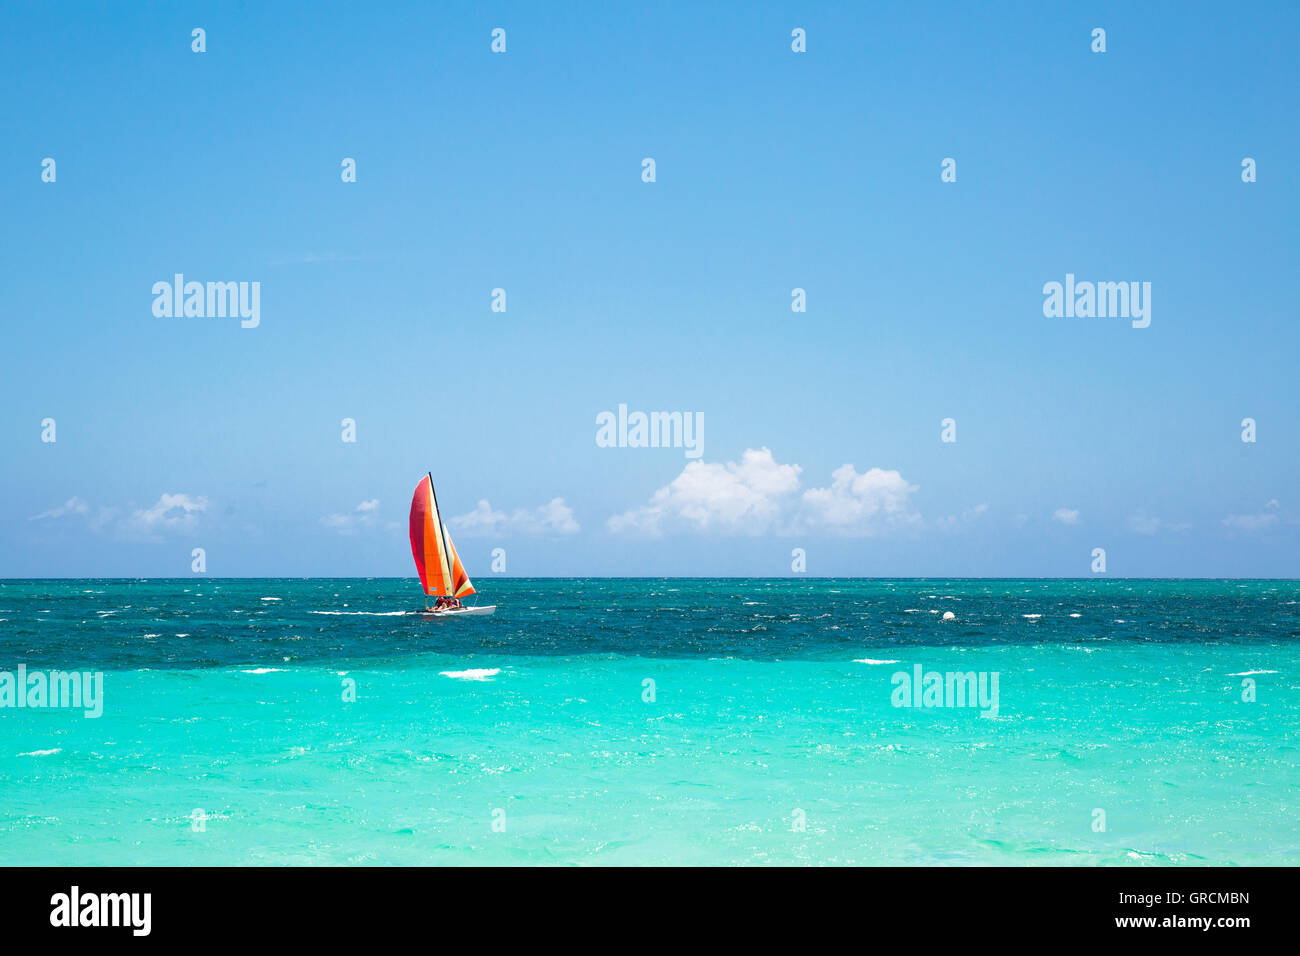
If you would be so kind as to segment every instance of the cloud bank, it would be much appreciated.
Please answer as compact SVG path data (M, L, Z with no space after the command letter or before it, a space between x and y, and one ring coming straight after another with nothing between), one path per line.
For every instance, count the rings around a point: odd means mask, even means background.
M534 509L517 509L510 513L493 509L487 499L478 500L474 511L448 519L448 525L459 535L466 537L499 537L513 534L530 535L568 535L577 533L580 529L573 512L566 504L563 498L557 497Z
M350 513L334 513L322 517L321 522L325 527L335 530L342 534L351 534L363 528L374 526L379 505L378 499L368 499L358 504Z
M611 532L656 537L669 533L688 532L757 535L767 533L795 534L817 532L854 537L870 537L889 530L919 526L921 519L911 500L918 487L907 482L898 471L872 468L860 473L849 463L832 472L830 485L800 490L801 466L778 463L769 448L747 449L738 461L725 463L689 462L673 481L656 491L647 504L610 517L605 524Z
M85 518L91 531L99 533L110 527L116 536L125 540L154 542L163 540L166 535L192 532L197 528L200 516L208 509L207 497L176 493L164 493L151 507L135 510L118 520L119 509L114 507L101 507L96 511L83 499L75 495L60 506L33 516L28 520L57 520L73 517Z

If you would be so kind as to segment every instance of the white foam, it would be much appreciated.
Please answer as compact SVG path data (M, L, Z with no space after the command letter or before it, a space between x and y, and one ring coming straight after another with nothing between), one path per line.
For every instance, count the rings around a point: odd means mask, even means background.
M1080 618L1081 614L1076 612L1074 613L1069 614L1069 617L1074 618Z
M1246 676L1258 674L1268 674L1279 673L1275 670L1258 669L1256 670L1250 670L1232 674L1227 675L1229 676Z
M488 669L471 669L459 671L446 671L440 672L441 676L457 679L485 681L500 673L500 668L492 668Z
M263 597L259 600L266 601L280 601L281 599L280 597Z
M62 752L62 748L54 748L52 749L31 751L29 752L19 753L18 756L40 756L56 754Z
M323 611L316 610L308 612L310 613L325 615L372 616L400 616L417 613L419 612L403 611L373 612L359 611Z
M854 662L874 665L889 664L895 664L901 662L898 660L879 660L867 658L861 659L854 659Z
M283 672L287 669L271 668L257 668L253 669L245 669L240 671L241 673L256 674L264 674L274 672Z
M1022 617L1029 619L1037 619L1042 617L1042 613L1029 613L1027 614L1022 614Z

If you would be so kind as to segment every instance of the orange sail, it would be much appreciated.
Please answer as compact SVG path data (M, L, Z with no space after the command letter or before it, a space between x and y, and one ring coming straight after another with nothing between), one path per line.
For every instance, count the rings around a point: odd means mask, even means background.
M426 595L442 595L460 597L476 592L461 562L439 512L430 474L420 480L415 490L410 511L410 537L413 555L421 583Z

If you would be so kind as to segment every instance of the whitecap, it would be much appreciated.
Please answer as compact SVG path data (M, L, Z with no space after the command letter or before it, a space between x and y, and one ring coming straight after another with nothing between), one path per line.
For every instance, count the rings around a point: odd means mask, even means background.
M400 616L417 613L419 612L405 611L371 612L363 611L326 611L315 610L308 612L314 614L340 616L338 615L359 616Z
M262 674L274 672L283 672L287 669L271 668L257 668L253 669L245 669L240 671L241 673L256 674Z
M1042 613L1028 613L1026 614L1022 614L1022 617L1028 619L1037 619L1042 617Z
M263 597L259 600L266 601L279 601L282 599L278 597Z
M861 659L854 659L854 662L875 665L900 663L900 660L880 660L868 658Z
M456 679L485 681L500 673L500 668L491 668L487 669L470 669L459 671L447 671L439 672L441 675Z
M56 754L62 752L62 748L51 748L53 749L29 751L29 752L19 753L18 756L40 756Z
M1227 676L1247 676L1257 674L1268 674L1279 673L1275 670L1258 669L1254 670L1249 670L1237 673L1230 674Z

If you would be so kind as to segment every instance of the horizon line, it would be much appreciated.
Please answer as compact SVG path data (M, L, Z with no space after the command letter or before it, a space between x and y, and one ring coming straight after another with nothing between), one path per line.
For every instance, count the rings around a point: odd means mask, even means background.
M518 581L541 580L774 580L873 581L1096 581L1105 580L1138 581L1256 581L1300 582L1298 577L1172 576L1166 577L1119 575L1061 576L1023 576L1009 575L987 576L878 576L788 574L784 575L497 575L479 581L504 580ZM162 575L158 576L106 576L16 577L0 577L0 583L81 581L130 582L159 581L295 580L362 580L419 582L417 576L349 575L339 576L317 575L226 575L220 576L194 575L186 576Z

